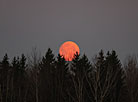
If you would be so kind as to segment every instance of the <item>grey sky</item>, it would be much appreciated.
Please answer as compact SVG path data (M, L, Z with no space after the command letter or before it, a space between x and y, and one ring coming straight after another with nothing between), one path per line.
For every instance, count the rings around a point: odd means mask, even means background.
M49 46L53 50L56 55L60 45L65 41L70 40L74 41L78 43L81 49L81 53L86 53L90 58L97 53L98 53L101 48L105 51L113 49L116 50L122 60L128 54L138 53L138 0L0 0L0 59L7 52L11 56L16 56L22 53L28 54L35 45L43 54Z

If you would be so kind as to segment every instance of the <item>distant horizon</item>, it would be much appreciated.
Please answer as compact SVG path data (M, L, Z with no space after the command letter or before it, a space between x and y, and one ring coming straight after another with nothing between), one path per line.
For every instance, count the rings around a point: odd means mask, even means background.
M6 52L10 56L15 56L19 55L23 53L27 54L31 52L32 47L36 47L43 55L49 46L53 51L56 55L58 52L59 46L64 42L69 40L74 41L80 46L81 54L86 53L89 59L102 49L106 52L107 51L115 50L119 56L122 61L125 60L125 56L136 54L138 54L138 18L138 0L97 0L99 1L91 0L47 0L11 0L0 0L0 32L0 57L1 59Z
M47 47L47 49L46 49L42 52L36 47L31 47L33 48L29 50L31 51L25 52L26 53L21 52L17 54L17 53L14 55L10 55L9 53L4 53L4 54L0 56L0 61L1 61L5 54L7 54L9 58L9 59L11 62L14 57L18 57L19 55L19 57L23 54L27 57L31 56L32 51L33 51L35 48L37 52L40 56L39 57L45 56L46 52L47 52L48 48L50 48L53 52L53 53L55 56L53 57L57 57L59 53L58 51L55 51L51 48L50 47ZM110 52L114 50L115 51L116 51L117 54L119 59L123 65L125 61L126 62L130 56L133 57L138 57L138 52L137 54L135 53L130 53L126 55L125 55L122 57L121 58L119 54L116 50L112 49L113 50L108 50L106 51L102 49L99 50L99 51L91 56L88 56L88 54L84 52L82 53L80 50L80 56L82 56L84 54L87 56L90 61L92 61L93 58L97 55L98 55L101 50L103 50L104 54L105 55L106 55L108 51Z

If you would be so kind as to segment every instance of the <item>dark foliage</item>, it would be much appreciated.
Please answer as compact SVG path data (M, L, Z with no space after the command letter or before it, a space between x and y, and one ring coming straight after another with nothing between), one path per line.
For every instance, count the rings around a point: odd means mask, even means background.
M59 55L55 57L51 49L49 48L44 56L40 59L36 52L33 53L32 59L27 59L23 53L20 57L14 57L10 63L7 53L5 55L0 63L0 102L138 102L138 68L137 59L131 58L126 62L124 66L122 66L120 61L115 51L108 52L105 56L102 49L91 63L85 54L81 56L77 53L74 55L74 59L71 62L65 61L64 57Z

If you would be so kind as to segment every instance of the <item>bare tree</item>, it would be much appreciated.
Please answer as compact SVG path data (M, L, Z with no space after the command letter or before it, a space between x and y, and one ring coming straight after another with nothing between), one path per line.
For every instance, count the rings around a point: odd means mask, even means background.
M138 100L138 62L136 56L129 56L124 66L126 74L126 78L127 86L128 94L130 101L128 102L137 102Z
M39 82L38 78L39 72L39 65L41 58L40 53L38 52L36 48L32 48L32 52L31 53L29 57L28 55L28 63L29 67L28 68L30 69L28 69L30 73L28 74L30 77L32 83L35 89L34 88L35 92L34 90L35 94L35 101L38 102L39 102Z

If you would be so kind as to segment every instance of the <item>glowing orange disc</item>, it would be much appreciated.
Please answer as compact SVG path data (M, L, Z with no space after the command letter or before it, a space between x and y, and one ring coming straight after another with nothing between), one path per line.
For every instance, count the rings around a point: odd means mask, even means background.
M72 59L73 59L75 54L78 53L79 54L80 53L79 46L75 43L71 41L68 41L64 43L60 46L59 53L60 55L64 57L66 61L72 61Z

